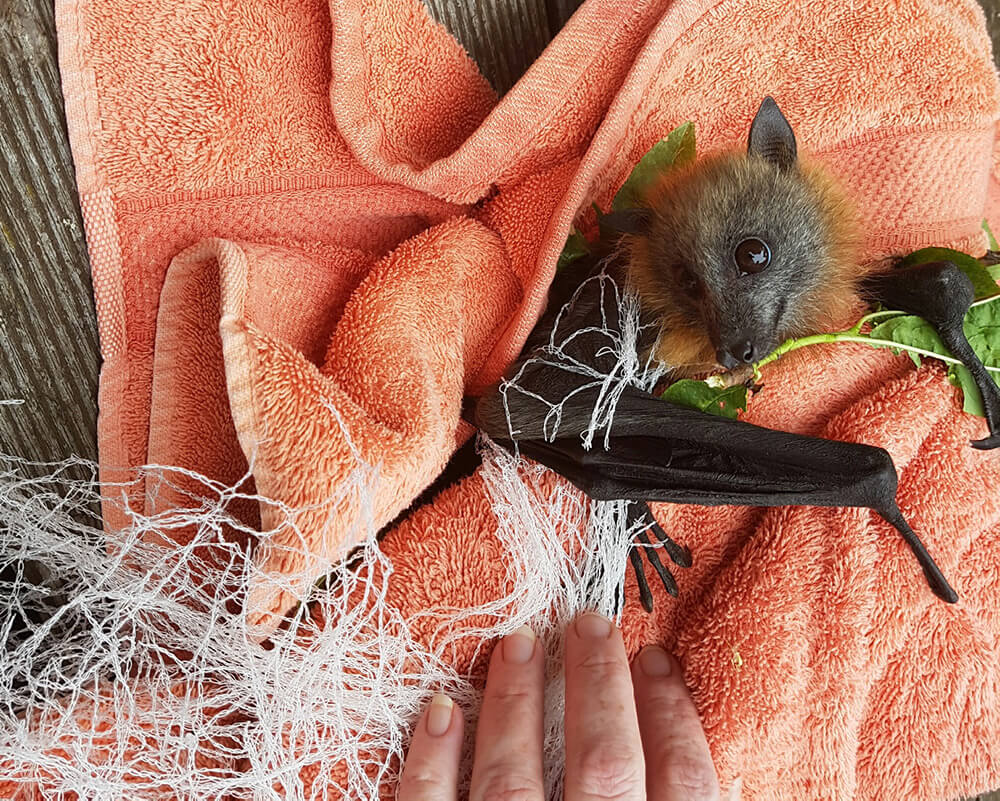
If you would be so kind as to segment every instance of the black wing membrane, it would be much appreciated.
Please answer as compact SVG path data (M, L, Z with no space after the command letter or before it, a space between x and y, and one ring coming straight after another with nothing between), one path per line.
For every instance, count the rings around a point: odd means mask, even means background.
M640 325L638 337L624 336L628 323L621 314L620 278L595 280L593 272L565 302L548 313L536 328L520 361L513 367L511 383L482 397L476 407L476 423L500 444L537 461L562 475L594 500L638 500L643 513L649 501L705 505L866 507L874 510L898 530L915 555L934 593L951 604L958 598L916 533L908 525L895 502L897 475L889 453L880 448L777 431L671 404L633 386L619 387L610 422L586 448L580 435L593 425L594 411L608 394L608 384L597 377L615 372L623 346L648 349L656 327ZM690 564L690 554L681 549L650 518L650 527L676 564ZM651 609L652 597L637 557L630 556L638 577L643 606ZM673 578L658 559L654 567L671 595L677 592ZM643 531L639 545L650 543Z
M558 472L595 500L628 500L706 505L865 507L874 510L898 530L915 555L934 593L951 604L958 598L922 542L903 517L895 501L897 475L889 453L880 448L786 433L683 408L635 391L627 391L618 402L606 450L602 442L585 451L578 436L557 437L550 442L540 439L521 439L516 443L521 453ZM589 393L579 393L572 402L586 405ZM503 446L514 448L512 440L499 440Z

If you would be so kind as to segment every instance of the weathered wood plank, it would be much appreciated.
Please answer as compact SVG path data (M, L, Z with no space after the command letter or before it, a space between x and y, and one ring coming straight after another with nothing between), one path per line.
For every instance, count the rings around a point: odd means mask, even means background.
M984 10L987 22L987 26L993 45L993 51L994 63L1000 65L1000 0L980 0L980 3ZM1000 801L1000 795L997 800Z
M565 24L567 21L582 3L582 0L547 0L546 4L548 13L549 28L554 36Z
M98 347L88 264L66 132L57 63L53 11L50 3L36 0L15 0L0 7L0 92L5 108L0 120L0 378L0 399L23 399L21 406L0 406L0 450L37 460L60 459L72 455L96 458L96 397Z
M449 29L479 66L483 74L501 96L505 94L536 59L552 37L545 0L424 0L432 15Z

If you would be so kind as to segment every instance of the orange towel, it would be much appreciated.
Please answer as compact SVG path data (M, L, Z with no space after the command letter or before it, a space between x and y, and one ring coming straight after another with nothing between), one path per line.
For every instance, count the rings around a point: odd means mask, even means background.
M516 354L538 315L570 224L593 199L604 207L642 153L681 121L694 120L701 151L740 144L762 95L776 96L805 150L828 164L855 196L865 219L867 258L903 253L929 243L983 251L980 223L997 199L995 144L1000 95L981 12L972 0L905 0L857 5L823 0L651 0L634 4L588 0L519 83L499 102L460 47L414 0L288 0L245 4L56 0L67 115L91 257L104 363L100 392L101 477L111 482L141 463L173 464L231 483L250 471L258 493L276 502L233 510L270 533L253 550L256 572L243 611L262 637L366 531L358 504L339 492L358 459L380 466L381 481L365 512L377 528L408 507L470 431L459 422L462 399L494 381ZM984 424L963 414L940 370L858 347L810 351L780 361L749 415L757 423L882 445L901 471L900 504L963 597L958 607L942 606L928 592L899 539L877 518L862 510L659 508L660 523L693 548L696 566L680 575L681 598L647 616L630 604L622 619L630 648L661 641L681 655L725 785L742 776L745 798L946 798L1000 784L1000 620L995 599L1000 561L1000 458L967 448ZM381 545L394 562L388 598L404 616L441 604L463 608L503 596L505 573L495 545L496 521L479 476L472 476L392 530ZM175 502L186 486L145 493L140 483L131 501L150 514ZM452 654L457 670L469 670L476 642L467 637ZM291 508L307 542L288 537L278 510ZM111 529L128 523L119 504L107 501L104 520Z

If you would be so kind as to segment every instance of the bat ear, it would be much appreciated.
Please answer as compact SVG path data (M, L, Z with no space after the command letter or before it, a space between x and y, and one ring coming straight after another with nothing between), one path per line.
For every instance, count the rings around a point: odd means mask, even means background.
M622 234L642 234L647 232L652 221L652 213L649 209L641 207L634 207L610 212L600 216L599 221L602 230Z
M796 163L797 149L794 133L789 123L772 97L768 96L763 101L751 125L748 140L748 153L759 155L782 170L787 170Z

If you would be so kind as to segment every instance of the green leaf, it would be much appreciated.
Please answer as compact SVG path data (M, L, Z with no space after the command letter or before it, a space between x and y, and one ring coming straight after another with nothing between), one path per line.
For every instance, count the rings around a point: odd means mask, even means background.
M948 378L952 384L961 388L963 392L963 411L981 417L985 417L985 410L983 405L982 396L969 370L963 365L949 365Z
M667 137L656 144L643 156L613 199L612 210L620 210L641 205L645 194L658 178L670 169L687 165L695 160L695 132L693 123L689 121L674 129Z
M1000 300L992 300L972 307L966 316L963 327L970 344L986 367L1000 367ZM962 388L964 396L963 409L967 412L980 416L985 416L981 394L970 373L964 365L949 365L948 376L952 383ZM992 371L992 378L1000 385L1000 374Z
M997 282L1000 282L1000 263L997 264L989 265L988 264L985 268L992 279Z
M1000 367L1000 298L972 307L966 316L963 327L967 338L973 349L987 367Z
M988 242L988 249L992 251L996 251L1000 250L1000 246L995 238L987 220L983 218L981 225L987 236Z
M872 340L887 340L942 355L951 355L933 327L922 318L910 314L889 319L873 328L869 335ZM920 355L906 351L917 366L921 364ZM887 346L872 342L875 347L885 347ZM893 348L898 354L901 350Z
M970 345L987 367L1000 367L1000 299L985 302L971 308L966 316L963 327ZM946 348L935 330L921 318L910 315L891 319L873 328L869 336L873 339L885 340L947 356L952 355ZM981 394L970 372L963 365L951 364L948 370L948 376L951 382L963 390L963 409L968 413L985 416ZM920 364L919 355L907 351L916 364ZM995 381L1000 385L1000 373L991 373ZM877 347L887 347L879 343L871 342Z
M931 262L947 260L956 264L972 281L976 299L992 296L998 293L997 281L990 273L978 260L967 254L949 248L929 247L914 252L901 261L899 266L904 267Z
M747 409L747 388L742 385L725 388L710 387L706 382L692 379L682 379L670 385L661 396L662 399L680 406L696 409L709 414L736 420L739 411Z
M581 232L574 227L566 242L557 262L557 271L561 271L574 261L590 253L589 244Z

